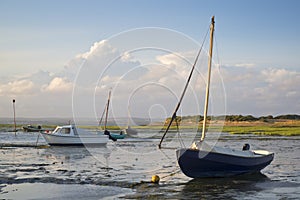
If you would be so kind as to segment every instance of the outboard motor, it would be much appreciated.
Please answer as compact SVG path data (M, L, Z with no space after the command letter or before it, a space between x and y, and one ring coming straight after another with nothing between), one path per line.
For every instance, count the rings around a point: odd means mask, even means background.
M243 151L247 151L250 150L250 145L246 143L246 145L245 143L242 149Z

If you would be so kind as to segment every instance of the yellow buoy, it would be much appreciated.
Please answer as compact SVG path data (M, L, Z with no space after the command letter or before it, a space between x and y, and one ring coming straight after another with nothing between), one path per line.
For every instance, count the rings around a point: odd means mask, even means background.
M153 175L151 179L151 182L154 183L159 183L160 179L161 178L157 175Z

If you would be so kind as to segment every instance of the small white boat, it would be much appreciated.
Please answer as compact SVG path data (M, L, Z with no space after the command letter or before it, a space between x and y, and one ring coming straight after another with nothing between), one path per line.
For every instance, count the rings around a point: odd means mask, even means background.
M52 132L43 132L41 133L44 138L49 145L101 145L105 145L108 141L108 135L104 135L103 133L91 133L83 129L76 128L76 126L74 125L65 125L63 126L57 126L55 130Z
M132 136L136 136L138 132L137 130L132 128L129 126L127 126L129 127L125 129L125 133L128 135Z

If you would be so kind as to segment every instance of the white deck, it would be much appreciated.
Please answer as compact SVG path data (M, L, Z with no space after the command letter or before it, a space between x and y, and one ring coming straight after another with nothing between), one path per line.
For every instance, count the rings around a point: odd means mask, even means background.
M271 152L263 150L239 150L228 148L216 146L211 146L203 141L198 143L193 143L191 148L193 149L197 149L202 151L218 153L222 154L238 156L243 157L259 157L267 155L272 154Z

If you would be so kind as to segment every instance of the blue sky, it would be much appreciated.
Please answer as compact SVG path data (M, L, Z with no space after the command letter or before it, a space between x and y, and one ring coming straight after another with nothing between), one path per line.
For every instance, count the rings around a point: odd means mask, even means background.
M35 51L39 53L43 51L54 54L53 62L59 58L61 62L66 61L75 54L87 50L95 41L103 39L122 31L139 27L160 27L173 29L184 33L199 41L203 38L202 31L211 15L216 15L218 40L222 52L223 62L254 60L259 63L266 64L273 64L277 66L284 64L288 67L294 67L297 63L296 58L300 48L299 36L300 30L297 20L299 19L298 9L300 5L299 1L271 1L266 0L262 1L149 1L102 1L1 1L1 28L5 35L1 37L2 43L1 51ZM60 63L56 62L54 66L59 67Z
M206 30L212 15L216 16L216 35L219 57L223 66L245 66L232 71L250 74L262 74L262 70L268 70L274 74L282 73L296 81L299 77L300 27L298 22L300 18L299 10L300 2L296 0L277 1L267 0L239 1L241 0L215 1L188 0L158 1L117 0L97 1L53 1L30 1L0 0L0 72L2 91L9 91L9 86L21 77L41 71L49 72L49 74L61 74L64 67L79 54L87 53L95 42L101 41L127 30L146 27L159 27L178 31L190 37L200 43ZM283 107L278 108L276 103L264 112L259 108L255 111L255 107L248 110L239 104L240 109L231 107L235 103L229 99L227 113L247 113L256 115L265 114L280 114L286 112ZM26 97L10 92L6 100L10 98L19 98L30 102L30 97ZM245 85L248 90L271 83L265 82L260 85ZM2 108L0 116L5 116L11 113L9 109ZM299 106L295 109L286 111L300 113ZM228 81L228 86L232 87L237 83ZM26 112L20 109L21 115L27 116ZM6 103L2 100L2 107L7 107ZM50 112L43 114L47 116L54 114ZM299 95L299 91L291 91ZM254 79L249 79L250 84ZM265 80L257 80L262 83ZM39 116L38 112L33 116ZM68 115L66 110L64 115Z

